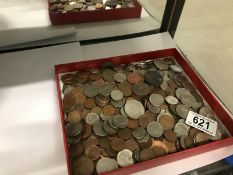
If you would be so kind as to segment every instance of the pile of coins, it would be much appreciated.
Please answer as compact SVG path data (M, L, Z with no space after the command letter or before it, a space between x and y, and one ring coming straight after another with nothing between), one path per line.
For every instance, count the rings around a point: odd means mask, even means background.
M70 159L72 163L71 168L73 174L88 175L105 172L162 156L198 146L224 137L225 130L219 123L216 136L210 136L195 128L189 126L184 122L190 110L212 119L217 120L214 112L210 109L196 89L183 72L182 68L176 63L174 59L169 57L161 59L149 60L122 65L114 65L110 62L106 62L99 68L94 68L73 73L67 73L59 76L63 84L62 91L64 118Z
M49 0L51 12L56 13L78 12L82 11L86 11L105 10L111 9L126 8L130 8L135 7L134 0Z

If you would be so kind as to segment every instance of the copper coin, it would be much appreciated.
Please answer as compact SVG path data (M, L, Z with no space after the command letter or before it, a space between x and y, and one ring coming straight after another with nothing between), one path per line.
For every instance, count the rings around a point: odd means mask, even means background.
M94 81L102 79L102 75L97 73L98 74L91 74L89 78Z
M131 130L129 128L126 128L118 130L118 137L122 138L122 139L126 140L130 138L131 138Z
M84 105L85 104L82 104L78 103L77 105L76 103L75 109L81 112L85 110L86 109Z
M127 79L130 83L135 84L140 83L138 82L142 81L142 78L140 74L134 73L130 73L129 75L128 73Z
M97 160L100 156L100 148L97 146L93 145L89 147L88 147L85 152L87 157L91 159L92 160Z
M106 82L102 79L100 79L95 81L91 84L94 85L97 87L102 87L105 83Z
M78 159L76 159L73 165L74 165L74 175L92 175L94 172L94 162L90 159L87 157L81 157Z
M76 110L74 112L73 110L70 114L69 112L68 119L68 120L71 124L71 122L80 122L82 118L80 112L81 111Z
M110 141L105 137L101 137L103 138L99 138L99 143L100 147L105 149L110 145Z
M84 124L83 133L83 138L85 139L89 137L91 135L92 131L92 127L90 125L86 124Z
M188 137L185 137L184 142L186 148L191 148L195 147L194 141L193 138L190 137L190 136L186 136Z
M99 141L96 139L92 138L88 138L88 139L84 141L84 146L85 150L90 147L94 145L98 145Z
M140 116L139 119L139 124L141 127L146 128L148 124L152 121L153 121L152 117L151 116L147 114L144 114Z
M96 106L95 101L93 98L90 98L86 99L85 103L85 107L88 109L91 109L95 107Z
M135 140L131 138L131 139L126 140L125 145L126 143L126 149L128 149L132 151L133 151L139 148L138 144Z
M82 117L83 120L84 118L84 121L88 113L89 115L90 111L91 110L84 109L86 110L82 111L82 115L81 113Z
M174 131L169 129L170 130L165 130L164 133L165 138L169 141L174 142L177 140L177 135Z
M163 139L163 141L162 141L166 146L168 150L168 153L173 153L177 151L176 145L175 142L171 142L166 140L167 139Z
M99 107L98 106L94 107L92 110L91 108L91 112L95 113L99 115L100 114L102 109Z
M155 154L155 158L156 158L167 155L168 154L166 150L166 149L163 148L158 146L153 146L151 149L153 150Z
M80 93L75 93L77 94L74 94L75 99L75 103L78 104L84 104L86 100L86 96L84 96L84 95Z
M73 88L71 93L74 95L77 94L82 94L83 92L83 90L84 88L78 86L78 87Z
M189 131L189 136L193 138L194 138L197 133L201 132L201 131L195 128L191 128Z
M82 155L84 150L84 148L82 144L83 143L74 143L76 144L71 144L71 146L69 148L69 153L72 158L76 158Z
M101 148L100 149L100 157L109 157L109 156L105 149Z
M111 105L106 105L105 107L104 105L103 112L106 116L107 115L111 116L112 115L115 113L115 108Z
M118 152L121 151L126 148L126 145L124 140L120 138L115 138L117 139L111 140L111 146L113 150Z
M143 149L140 153L140 159L141 161L145 161L149 160L154 159L156 154L155 153L152 149Z
M205 133L199 132L201 133L197 133L194 138L194 142L198 145L202 145L210 142L209 137L206 133Z
M75 106L75 100L74 96L70 93L68 93L64 95L63 102L63 111L65 112L69 112L73 110L74 110Z
M128 128L133 129L135 129L139 127L139 121L137 120L128 118Z
M152 143L151 148L155 147L159 147L165 150L166 150L167 154L168 153L168 149L166 145L162 142L157 140L153 140Z
M160 114L157 119L158 122L161 123L162 127L163 125L164 130L168 129L172 129L174 126L175 122L173 118L170 114L166 113L162 114Z
M107 154L111 157L116 157L118 152L114 150L113 149L111 146L112 145L109 145L106 150Z
M123 82L123 83L118 84L118 89L122 91L123 95L126 97L128 97L132 95L132 85L131 84L127 82Z

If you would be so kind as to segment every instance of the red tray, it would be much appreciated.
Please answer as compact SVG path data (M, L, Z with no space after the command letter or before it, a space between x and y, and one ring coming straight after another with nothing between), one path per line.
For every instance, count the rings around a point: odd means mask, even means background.
M99 21L114 20L125 19L134 18L138 18L141 16L141 12L142 8L140 4L139 4L137 0L134 1L135 7L129 8L124 8L114 9L104 10L88 11L78 12L58 13L51 13L51 11L49 10L49 15L52 25L61 25L66 24L81 23L94 22ZM50 3L48 3L49 8L50 9Z
M124 64L132 62L145 60L173 56L180 65L206 101L221 121L229 131L232 136L233 134L233 122L232 115L223 105L205 84L198 74L193 69L190 65L181 55L176 49L168 49L166 50L154 51L129 55L113 57L95 60L73 63L58 65L55 66L55 70L58 96L60 108L60 112L62 125L64 145L66 154L67 164L69 175L71 175L70 166L70 161L68 155L68 149L66 136L65 131L64 122L64 118L62 110L62 104L60 88L58 74L63 73L76 71L80 70L84 70L88 68L93 68L101 66L101 64L107 61L111 61L115 64ZM200 146L175 153L165 156L148 161L129 166L112 171L104 174L118 175L129 174L164 164L182 159L193 156L226 146L233 145L233 137L231 137Z

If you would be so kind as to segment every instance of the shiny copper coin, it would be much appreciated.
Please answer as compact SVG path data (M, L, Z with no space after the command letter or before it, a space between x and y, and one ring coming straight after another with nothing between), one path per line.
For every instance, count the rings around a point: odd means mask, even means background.
M103 112L105 115L109 115L110 116L114 114L115 112L115 108L111 105L107 105L103 107Z
M74 95L75 99L75 103L78 104L84 104L86 100L86 96L80 93L75 93Z
M160 114L157 119L158 122L163 126L164 130L168 129L172 129L174 126L175 122L173 118L170 114L166 113L162 114Z
M95 107L96 106L95 101L93 98L90 98L86 99L85 103L85 107L88 109L91 109Z
M83 138L85 139L89 137L90 137L90 136L92 132L92 126L88 125L89 124L84 124L83 131Z
M128 73L127 79L130 83L135 84L136 84L142 81L142 76L140 74L134 73L130 73L129 75Z
M128 128L133 129L135 129L139 127L139 121L137 120L128 118Z
M168 153L173 153L177 151L176 145L175 142L171 142L166 140L167 139L163 139L163 141L162 141L166 146L168 150Z
M74 112L73 110L70 114L69 112L68 119L68 120L70 123L75 122L80 122L82 119L80 111L76 110Z
M138 143L133 139L132 138L127 140L126 139L125 145L126 143L126 149L128 149L132 151L137 150L135 149L139 149Z
M162 142L157 140L153 140L152 143L151 148L155 147L159 147L165 150L166 150L167 154L168 153L168 149L166 145Z
M170 130L165 130L164 133L165 138L169 141L174 142L177 140L177 135L174 131L169 129Z
M154 159L156 155L154 151L151 149L143 149L140 153L140 159L141 161L145 161L149 160Z
M94 162L90 159L87 157L81 157L77 159L76 159L73 165L74 169L74 175L92 175L94 172Z
M158 146L153 146L151 149L153 150L155 154L155 158L156 158L167 155L168 154L166 149L163 148Z
M121 151L126 148L126 145L123 139L119 138L115 138L117 139L111 140L111 146L113 150L118 152Z
M100 156L100 148L97 146L93 145L89 147L88 147L85 152L87 157L91 159L92 160L97 160Z
M131 130L129 128L126 128L118 130L118 137L123 139L126 140L130 138L131 138L132 134L131 136Z

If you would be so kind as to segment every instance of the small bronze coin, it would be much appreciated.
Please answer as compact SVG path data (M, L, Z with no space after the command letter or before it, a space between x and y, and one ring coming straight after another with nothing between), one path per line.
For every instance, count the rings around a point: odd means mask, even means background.
M71 146L69 148L69 153L72 158L76 158L82 155L84 150L83 144L81 143L74 143L76 144L71 144Z
M159 115L157 119L158 122L163 126L164 130L171 129L173 128L175 123L174 119L170 114L166 113Z
M114 114L115 112L115 108L111 105L106 105L105 107L104 105L103 112L104 114L110 116Z
M169 141L174 142L177 140L177 135L173 130L167 129L169 130L165 130L164 133L165 138Z
M118 152L121 151L126 148L126 145L124 140L120 138L116 138L116 139L111 140L111 146L113 150Z
M139 146L137 142L132 138L127 140L126 139L125 145L126 143L126 149L128 149L132 151L137 150L135 149L139 149Z
M156 154L155 153L152 149L143 149L140 153L140 159L141 161L145 161L149 160L154 159Z
M82 156L84 157L81 157L75 160L73 167L74 165L74 174L77 175L92 175L94 171L94 162L90 159L88 157Z
M115 81L114 76L115 72L110 69L105 69L102 74L104 80L108 81L109 82L114 82Z
M110 145L110 141L105 137L101 137L103 138L99 138L99 143L100 147L105 149Z
M94 81L96 81L102 79L102 75L98 73L96 74L91 74L89 78Z
M88 109L91 109L95 107L96 106L95 101L93 98L90 98L86 99L85 103L85 107Z
M123 83L118 84L118 89L122 91L123 95L123 96L128 97L132 95L132 85L131 84L127 82L123 82Z
M140 83L138 82L142 81L142 76L140 74L136 73L130 73L129 75L128 73L127 79L130 83L135 84Z
M100 148L97 146L93 145L89 147L88 147L85 152L87 157L92 160L97 160L100 156Z
M81 111L76 110L74 112L73 110L70 114L69 112L68 119L68 120L70 123L75 122L80 122L82 118L80 112Z
M175 142L171 142L166 140L167 139L163 139L163 141L162 141L166 146L168 150L168 153L173 153L177 151L176 145Z
M118 137L123 139L126 140L130 138L131 138L132 134L131 136L131 130L129 128L126 128L118 130Z
M139 121L136 119L132 119L128 118L128 128L133 129L135 129L139 127Z
M156 147L160 147L162 149L166 151L166 153L168 153L168 149L166 145L162 142L157 140L153 140L152 143L151 147L150 148Z
M151 115L147 114L144 114L140 116L139 119L139 125L144 128L146 128L148 124L152 121L154 120L152 119Z

